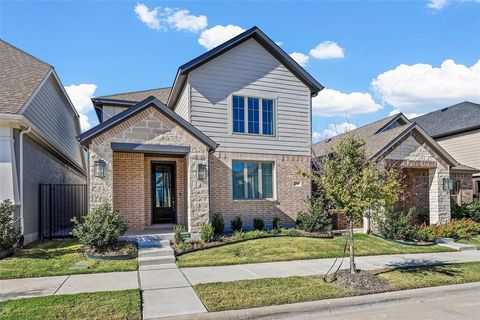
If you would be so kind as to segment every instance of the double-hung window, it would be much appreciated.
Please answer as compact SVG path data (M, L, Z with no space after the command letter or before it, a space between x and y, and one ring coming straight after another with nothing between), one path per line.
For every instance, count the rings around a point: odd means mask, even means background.
M232 166L233 197L233 199L239 200L240 199L264 199L273 198L273 162L233 161Z
M275 111L274 100L270 99L254 97L246 97L233 95L232 98L232 103L233 127L232 129L233 133L243 133L259 135L274 136L275 134Z

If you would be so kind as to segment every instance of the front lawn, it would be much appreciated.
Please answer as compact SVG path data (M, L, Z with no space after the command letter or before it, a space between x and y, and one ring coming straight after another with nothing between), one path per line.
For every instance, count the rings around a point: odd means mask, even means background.
M194 252L179 256L177 263L179 267L213 266L239 264L279 261L325 258L337 257L342 255L345 242L345 237L339 236L332 239L324 239L300 237L278 237L257 239ZM356 256L408 253L426 253L451 251L450 249L438 246L412 246L385 240L375 236L364 234L355 234Z
M29 298L0 302L0 319L33 320L31 319L48 320L67 319L71 320L82 319L128 319L130 320L141 319L141 304L140 291L136 289L130 290L110 292L89 293Z
M477 246L480 250L480 235L479 235L469 239L462 239L458 241L458 242L466 244L471 244Z
M80 251L81 245L77 240L71 239L66 240L59 240L39 241L31 244L22 249L18 250L13 257L0 260L0 279L6 279L49 276L104 272L125 271L137 270L137 259L123 260L94 260L87 257Z
M245 280L223 283L199 284L193 287L209 311L218 311L231 310L289 303L301 302L349 296L359 294L337 284L325 283L320 276L296 277ZM449 265L382 271L377 274L387 281L389 290L399 290L480 281L480 262L466 263Z

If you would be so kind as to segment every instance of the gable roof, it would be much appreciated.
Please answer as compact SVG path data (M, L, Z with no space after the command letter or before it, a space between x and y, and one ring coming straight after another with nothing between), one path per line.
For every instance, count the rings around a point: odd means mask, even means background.
M87 143L97 136L141 111L151 106L156 108L160 112L171 120L180 125L184 129L198 139L212 150L213 150L218 146L215 142L199 130L181 117L153 96L151 96L122 112L114 116L85 132L79 135L78 140L83 144Z
M163 87L165 88L160 88L145 90L129 92L100 96L94 98L94 99L111 100L116 100L132 102L139 102L151 96L153 96L164 104L166 104L167 99L171 89L170 87Z
M386 151L407 134L414 130L420 134L435 150L445 158L450 165L455 166L460 164L436 142L415 122L411 122L401 113L399 113L347 132L340 134L332 138L321 141L313 145L314 156L319 157L327 155L330 151L333 145L348 134L357 136L365 141L365 149L367 156L373 159L380 157Z
M480 104L479 104L466 101L417 117L411 120L417 122L430 135L434 138L438 138L454 134L477 129L480 129Z
M255 26L205 53L179 67L169 96L166 104L171 107L175 105L179 97L185 83L188 73L237 46L252 38L256 40L261 45L291 72L307 86L309 87L313 97L324 87L282 49L256 26Z
M53 68L52 66L0 39L0 113L9 114L17 114L22 108L38 87Z

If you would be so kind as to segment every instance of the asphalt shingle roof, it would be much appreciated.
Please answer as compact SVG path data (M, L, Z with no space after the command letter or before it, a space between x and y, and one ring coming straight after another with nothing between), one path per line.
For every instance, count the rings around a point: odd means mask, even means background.
M393 115L364 126L358 128L345 133L340 134L332 138L321 141L313 145L312 149L316 156L323 156L328 154L335 142L342 138L347 134L352 134L360 138L365 141L365 149L368 156L373 156L406 129L411 123L401 125L389 130L377 133L376 132L387 124L398 115Z
M0 113L9 114L17 114L39 85L47 74L53 67L50 65L36 58L0 39Z
M417 117L411 120L418 123L428 134L434 138L440 137L478 127L480 127L480 104L465 101L421 116Z
M163 103L166 104L171 88L166 86L165 88L161 88L146 90L130 92L114 94L96 97L97 98L101 99L124 100L136 102L139 102L151 96L153 96Z

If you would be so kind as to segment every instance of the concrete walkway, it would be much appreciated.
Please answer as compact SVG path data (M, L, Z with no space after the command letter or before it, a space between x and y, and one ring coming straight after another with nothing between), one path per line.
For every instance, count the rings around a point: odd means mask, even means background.
M314 260L299 260L279 262L259 263L239 265L211 267L180 268L182 272L193 285L201 283L226 282L230 281L280 277L299 276L324 275L334 263L335 259L316 259ZM356 264L359 269L368 270L399 267L411 267L454 263L480 261L480 250L473 250L471 251L417 254L405 254L389 255L356 257ZM348 259L345 259L341 269L345 269L349 267ZM336 262L336 268L340 264L341 258Z

